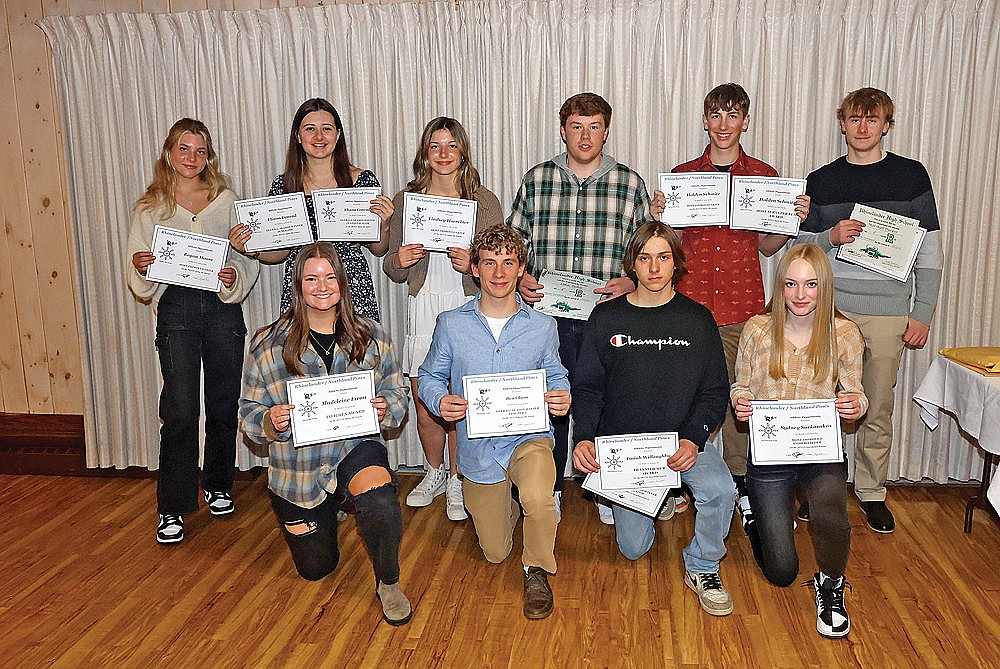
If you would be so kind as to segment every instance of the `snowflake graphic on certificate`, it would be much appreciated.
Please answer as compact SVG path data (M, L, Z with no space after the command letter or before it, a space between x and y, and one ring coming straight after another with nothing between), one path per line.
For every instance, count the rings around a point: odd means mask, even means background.
M778 433L778 428L771 422L774 420L774 416L765 416L765 424L759 429L762 436L770 438L776 436Z
M258 212L254 211L248 211L248 215L249 219L247 225L251 232L255 232L259 229L261 222L260 220L256 218Z
M415 207L415 213L412 214L410 219L413 229L422 229L425 218L423 212L425 208L423 207Z
M751 209L755 201L753 197L751 189L747 189L744 195L740 197L740 207L743 209Z
M171 248L175 243L174 241L167 240L164 248L160 249L159 255L162 260L170 260L174 258L175 254L175 250Z
M479 390L480 396L475 399L475 404L478 410L483 411L489 411L491 402L488 391L488 389L482 388Z
M330 221L334 219L336 212L334 208L328 203L324 209L323 208L322 214L325 220Z
M666 202L669 205L675 205L679 204L681 199L681 195L679 192L680 186L673 185L675 186L670 186L670 192L665 194Z

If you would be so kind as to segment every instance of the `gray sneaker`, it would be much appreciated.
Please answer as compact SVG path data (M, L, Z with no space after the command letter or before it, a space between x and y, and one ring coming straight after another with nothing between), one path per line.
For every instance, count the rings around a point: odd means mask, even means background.
M733 603L731 597L722 584L718 572L706 573L696 573L685 570L684 582L698 597L700 605L707 613L717 616L722 616L731 614L733 610Z
M398 626L409 622L412 616L412 606L400 587L398 583L389 585L378 582L376 594L382 606L384 620L391 625Z

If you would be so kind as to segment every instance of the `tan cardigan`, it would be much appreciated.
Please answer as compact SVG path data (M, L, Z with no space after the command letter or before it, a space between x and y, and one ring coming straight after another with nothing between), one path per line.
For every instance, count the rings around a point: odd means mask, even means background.
M394 212L389 221L389 230L388 251L383 258L383 270L390 279L397 283L407 283L409 296L416 296L425 282L430 256L425 256L408 268L401 268L398 263L398 252L402 244L403 203L404 191L400 191L393 198ZM473 195L473 199L478 203L475 233L492 226L504 223L501 206L497 197L484 187L479 187ZM465 295L470 296L475 295L478 290L471 274L464 274L463 279L463 287Z

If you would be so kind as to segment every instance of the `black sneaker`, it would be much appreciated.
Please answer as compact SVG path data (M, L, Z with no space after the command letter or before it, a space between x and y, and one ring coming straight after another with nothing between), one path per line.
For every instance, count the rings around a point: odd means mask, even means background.
M235 509L230 493L219 491L204 491L204 497L206 502L212 515L218 516L232 514Z
M866 517L868 526L875 532L884 534L893 533L895 528L894 518L884 501L876 501L866 502L862 501L860 506Z
M740 516L743 529L749 540L754 558L758 565L762 565L762 549L761 542L748 496L745 495L738 498L736 505Z
M177 543L183 540L184 536L183 529L183 517L178 515L168 514L159 514L159 520L156 532L156 541L162 544L168 544Z
M796 514L796 518L800 521L805 522L809 522L810 518L810 512L808 502L804 501L799 505L798 510Z
M851 587L842 576L836 579L816 572L812 581L807 581L803 584L814 586L817 611L817 621L816 628L820 635L829 638L841 638L848 635L850 628L850 619L846 610L844 600L844 586Z

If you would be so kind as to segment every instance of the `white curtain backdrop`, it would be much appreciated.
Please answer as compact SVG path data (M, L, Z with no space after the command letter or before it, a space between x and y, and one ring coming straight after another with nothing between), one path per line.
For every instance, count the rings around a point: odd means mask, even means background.
M462 1L458 10L453 2L345 5L238 12L210 11L161 15L129 14L45 18L40 24L52 43L67 151L83 329L88 457L90 466L157 466L159 373L153 346L153 310L132 300L123 282L124 250L131 205L151 178L151 167L169 124L185 115L202 119L213 131L223 167L242 196L260 196L281 167L292 114L301 100L318 95L333 101L343 115L352 162L376 171L390 196L406 182L419 134L427 120L441 114L458 117L468 129L484 182L508 208L524 170L560 151L557 109L565 98L584 89L601 93L615 109L607 151L654 183L656 173L701 153L706 140L700 122L702 96L715 84L732 80L744 84L754 102L744 148L788 176L801 177L845 152L833 111L847 91L867 85L885 88L896 100L896 127L888 136L887 149L925 162L935 186L944 235L946 263L942 293L926 349L906 353L897 390L896 435L891 478L947 480L977 478L983 461L949 420L933 434L922 426L910 398L938 347L1000 344L1000 313L995 305L1000 229L992 225L1000 195L995 116L989 110L1000 92L1000 11L995 0L864 0L718 0L714 2L629 0ZM274 319L279 288L277 270L266 271L245 307L251 329ZM389 282L371 260L384 321L401 342L405 313L404 291ZM423 461L412 424L391 445L393 464L418 465ZM262 462L240 449L240 467Z

